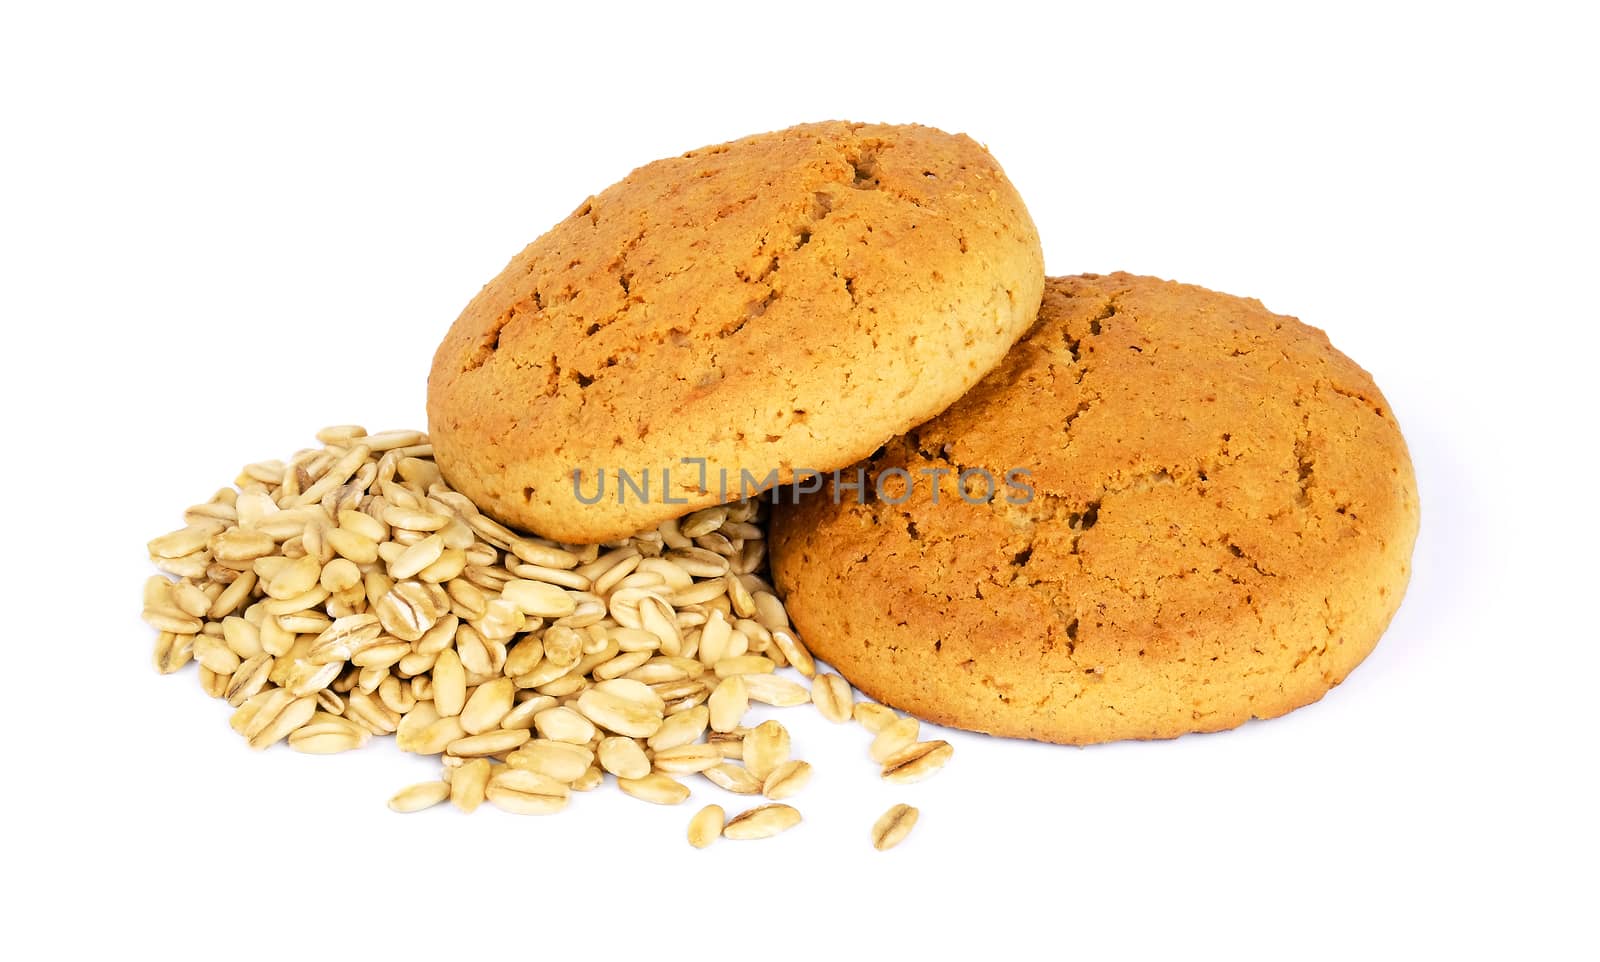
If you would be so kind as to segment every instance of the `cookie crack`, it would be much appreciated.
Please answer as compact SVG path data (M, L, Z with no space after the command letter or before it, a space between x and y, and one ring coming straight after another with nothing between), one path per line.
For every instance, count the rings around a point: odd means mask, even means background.
M1111 319L1119 314L1120 306L1120 298L1128 291L1124 290L1109 294L1107 300L1098 313L1090 319L1089 328L1091 336L1099 336L1103 330L1103 322Z
M1267 578L1274 578L1278 577L1277 573L1264 569L1259 562L1241 548L1228 534L1224 533L1216 542L1199 541L1203 547L1215 547L1219 544L1225 548L1231 555L1244 563L1258 574Z
M1388 415L1383 408L1362 392L1346 388L1337 383L1330 380L1320 382L1326 384L1328 388L1338 395L1358 401L1369 410L1381 418L1387 419Z
M1077 406L1074 411L1069 414L1063 423L1063 433L1070 433L1073 425L1079 417L1086 413L1091 409L1093 401L1082 401Z
M1143 493L1157 486L1175 484L1184 487L1191 487L1195 482L1187 480L1190 476L1184 475L1185 480L1181 481L1167 466L1134 474L1118 485L1102 485L1097 501L1130 492Z
M1315 462L1310 448L1311 432L1310 421L1311 411L1305 407L1301 398L1296 398L1295 405L1303 408L1301 429L1297 434L1293 447L1297 489L1296 503L1299 508L1309 507L1311 500L1310 493L1314 483Z
M465 361L461 369L461 373L467 373L479 369L499 350L503 333L506 327L527 311L528 306L533 306L532 314L536 316L544 311L545 307L541 292L535 289L530 296L513 304L480 336L478 345Z

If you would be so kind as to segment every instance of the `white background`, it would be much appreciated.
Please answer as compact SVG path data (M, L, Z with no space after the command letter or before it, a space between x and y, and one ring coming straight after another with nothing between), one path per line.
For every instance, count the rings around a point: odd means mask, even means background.
M473 5L467 10L279 4L251 13L199 6L8 4L0 18L0 277L10 444L5 463L4 875L7 955L25 958L149 950L170 958L769 956L931 958L1493 955L1593 958L1596 836L1594 401L1596 184L1594 32L1570 6L1259 6L1078 4L1047 15L999 3L899 8L813 2L765 14L756 5L575 14ZM515 252L591 194L655 157L797 122L834 117L932 124L986 141L1031 205L1052 274L1127 269L1253 296L1320 327L1373 374L1407 430L1425 511L1410 593L1386 639L1351 679L1314 707L1228 734L1079 750L955 735L956 759L935 781L894 790L877 782L860 732L789 710L797 751L817 764L801 828L772 841L688 849L683 827L713 788L676 810L647 806L607 788L555 818L387 812L388 794L436 769L386 746L335 758L248 752L187 672L162 678L149 667L150 631L136 618L146 542L251 460L289 455L325 422L420 427L430 352L460 308ZM908 844L884 855L867 845L872 819L902 798L925 812Z

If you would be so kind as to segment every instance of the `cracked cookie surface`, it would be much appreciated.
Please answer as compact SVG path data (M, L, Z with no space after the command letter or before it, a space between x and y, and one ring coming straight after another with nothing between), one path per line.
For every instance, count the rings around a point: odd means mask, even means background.
M1419 514L1412 467L1399 427L1370 376L1315 329L1245 299L1146 277L1116 274L1048 279L1039 318L998 367L944 414L893 440L865 463L868 481L889 470L883 492L834 504L826 491L775 511L771 544L775 578L806 644L869 696L933 722L997 734L1076 744L1222 730L1312 703L1344 678L1374 647L1405 593ZM993 500L975 504L961 498L960 473L980 468L995 477ZM991 487L974 473L963 491L980 502ZM1004 482L1011 469L1021 469L1032 498Z
M829 122L762 134L649 164L593 198L519 254L465 309L436 352L429 380L428 415L437 461L449 482L501 521L567 542L603 542L739 495L740 480L788 482L796 469L830 470L857 461L891 438L943 410L997 364L1035 316L1044 278L1038 237L1023 203L994 159L973 140L929 128ZM619 494L618 471L649 487Z

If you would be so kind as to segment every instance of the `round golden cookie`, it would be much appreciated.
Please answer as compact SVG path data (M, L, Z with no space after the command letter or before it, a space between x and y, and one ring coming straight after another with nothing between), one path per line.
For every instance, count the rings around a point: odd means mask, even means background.
M849 464L948 406L994 366L1035 317L1044 279L1039 240L1023 203L991 155L971 139L924 127L829 122L762 134L648 164L596 196L525 249L471 301L438 348L429 379L428 414L437 461L449 483L503 522L567 542L602 542L790 479L802 469L827 470Z
M945 413L886 446L866 463L869 497L861 504L847 490L837 505L825 492L777 509L771 543L775 577L797 628L813 651L871 697L934 722L983 732L1075 744L1220 730L1308 705L1338 683L1370 652L1402 599L1418 524L1418 503L1408 451L1392 412L1367 373L1331 346L1323 332L1266 310L1259 302L1156 279L1117 274L1049 279L1038 321L994 371Z

